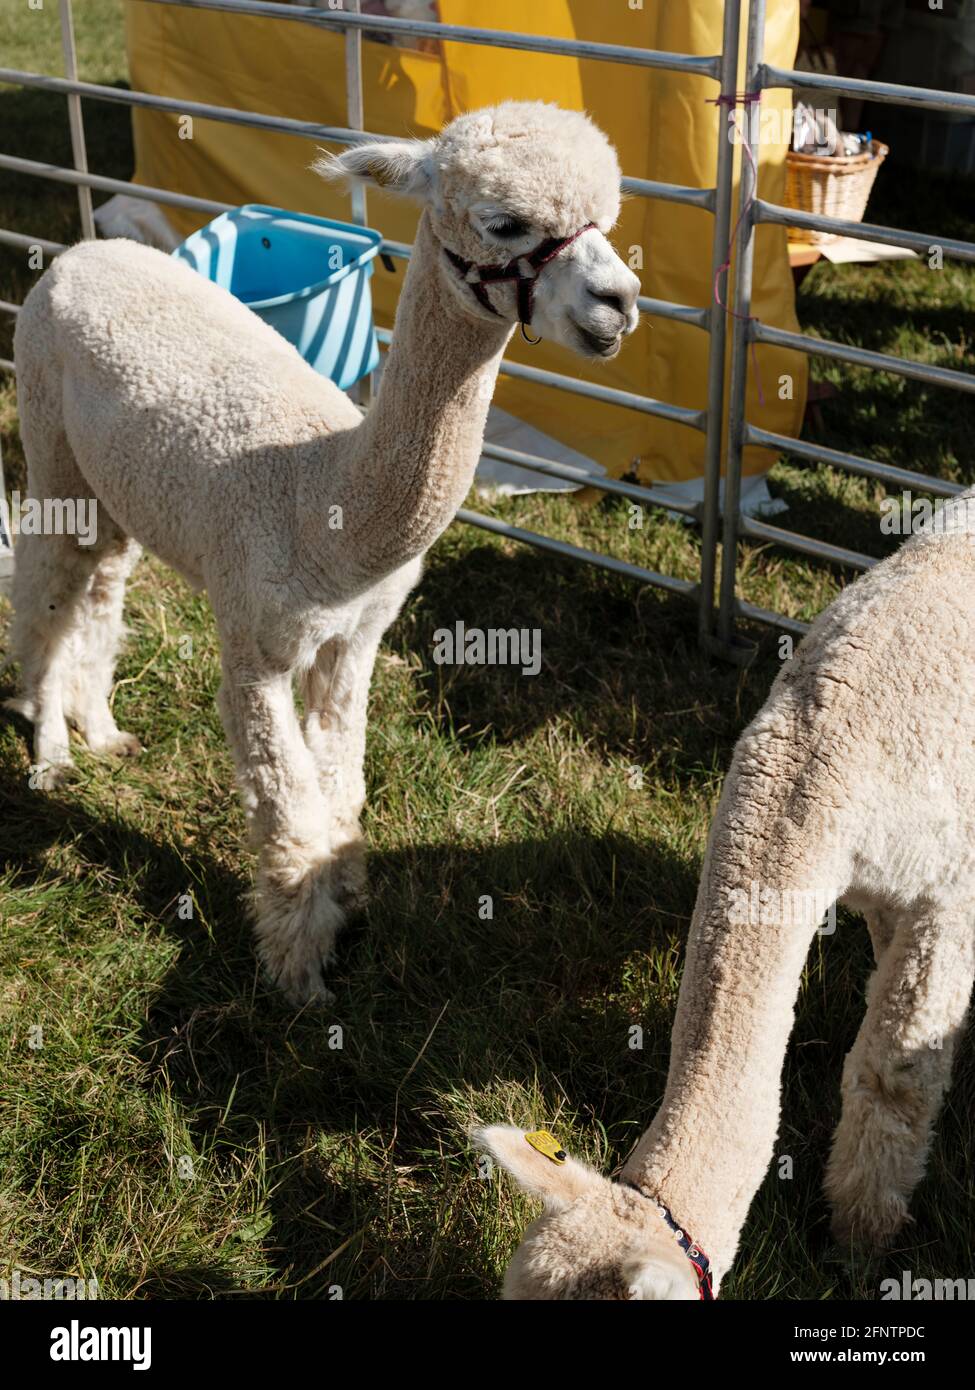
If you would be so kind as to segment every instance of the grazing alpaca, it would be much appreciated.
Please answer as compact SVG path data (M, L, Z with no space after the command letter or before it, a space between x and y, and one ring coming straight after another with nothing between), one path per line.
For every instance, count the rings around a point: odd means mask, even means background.
M364 884L359 817L365 794L362 769L368 688L378 642L420 575L422 555L450 523L472 480L501 354L518 319L585 356L609 358L636 325L638 281L605 239L618 215L620 172L614 149L585 115L534 102L514 102L460 116L435 139L366 143L316 166L325 176L367 180L424 202L381 391L365 419L335 385L317 375L291 346L232 296L156 250L125 241L78 245L58 259L27 297L15 333L20 415L33 497L97 497L98 542L82 549L71 536L22 536L17 553L13 644L23 682L13 706L35 722L35 760L48 786L70 764L68 723L98 752L138 752L137 740L116 728L108 701L120 632L124 584L142 544L210 594L221 642L223 678L218 700L258 853L257 948L272 977L295 1003L328 996L321 978L347 903ZM295 715L293 676L305 701L302 726Z
M879 1247L889 1243L908 1219L908 1201L921 1175L971 993L975 954L975 489L945 507L941 526L916 537L837 598L779 674L763 710L740 738L710 835L680 989L666 1092L660 1111L624 1166L620 1185L571 1160L561 1166L528 1146L520 1130L493 1126L475 1139L546 1204L508 1268L504 1293L513 1298L698 1298L698 1277L661 1216L660 1202L709 1255L715 1287L731 1265L749 1206L771 1162L778 1124L780 1076L805 957L824 907L837 899L866 916L877 964L868 987L866 1013L842 1074L843 1104L825 1179L837 1238Z

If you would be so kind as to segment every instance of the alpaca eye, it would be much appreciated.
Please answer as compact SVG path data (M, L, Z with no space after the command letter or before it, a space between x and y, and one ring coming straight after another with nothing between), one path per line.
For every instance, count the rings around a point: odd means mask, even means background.
M512 217L504 217L495 220L487 224L487 230L491 235L504 239L516 239L526 236L530 230L530 224L523 220Z

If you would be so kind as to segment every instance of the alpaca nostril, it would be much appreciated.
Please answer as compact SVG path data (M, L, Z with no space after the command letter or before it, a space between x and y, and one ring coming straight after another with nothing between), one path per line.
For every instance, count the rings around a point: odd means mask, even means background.
M590 291L593 297L602 304L625 316L626 310L622 299L620 295L612 293L606 294L594 291Z

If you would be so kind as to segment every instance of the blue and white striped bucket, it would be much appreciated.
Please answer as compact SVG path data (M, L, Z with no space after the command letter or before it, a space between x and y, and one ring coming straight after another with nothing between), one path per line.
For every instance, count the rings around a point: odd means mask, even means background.
M207 278L231 292L294 345L310 366L345 390L376 367L379 355L369 282L382 236L375 230L260 205L247 205L225 212L189 236L172 254Z

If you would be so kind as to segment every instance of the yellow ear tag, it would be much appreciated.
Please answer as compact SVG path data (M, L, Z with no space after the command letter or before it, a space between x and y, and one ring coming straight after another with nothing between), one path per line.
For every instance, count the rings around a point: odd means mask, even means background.
M544 1129L525 1134L526 1141L535 1149L554 1163L561 1165L565 1163L567 1155L553 1135Z

